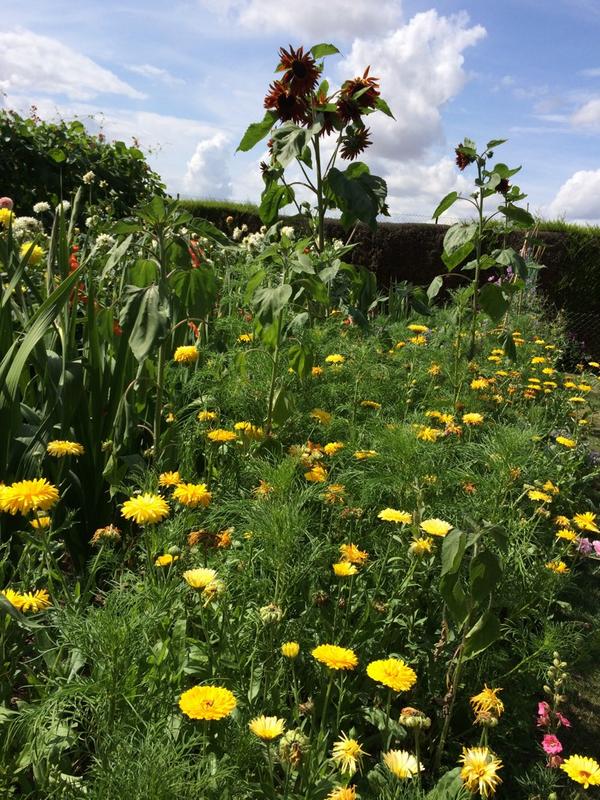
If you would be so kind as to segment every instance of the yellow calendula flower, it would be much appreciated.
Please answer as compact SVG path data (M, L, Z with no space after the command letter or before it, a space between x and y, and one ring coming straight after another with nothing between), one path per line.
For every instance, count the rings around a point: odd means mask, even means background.
M434 544L432 539L425 537L421 537L413 540L408 548L410 556L421 557L432 553Z
M352 670L358 665L358 659L353 650L330 644L324 644L316 647L311 651L311 655L318 661L322 663L329 668L335 670Z
M590 786L596 786L600 785L600 764L593 758L577 755L571 755L559 766L573 781L582 785L586 789Z
M484 416L482 414L475 412L467 413L462 416L462 420L464 424L471 426L476 426L482 424L484 420Z
M342 557L344 560L353 564L361 565L365 563L368 558L368 553L359 549L355 544L350 543L340 545L339 549Z
M558 530L555 534L556 538L571 542L577 540L577 534L573 531L567 528L563 528Z
M266 716L262 715L252 719L248 724L250 731L263 741L271 741L284 733L285 727L285 720L272 716Z
M552 501L552 496L546 493L539 490L528 490L527 495L531 500L546 503Z
M570 525L570 519L563 515L558 515L554 518L554 522L557 526L562 527L569 527Z
M201 422L213 421L217 419L217 413L213 411L204 410L197 413L197 419Z
M233 431L222 429L215 429L207 432L207 437L211 442L216 443L225 443L237 440L237 434Z
M237 341L240 343L249 343L253 341L253 334L251 333L242 333L237 337Z
M426 326L421 324L417 324L413 323L408 325L407 329L414 333L427 333L430 329Z
M570 572L570 570L565 563L561 560L553 560L545 564L545 567L550 570L557 574L565 574Z
M234 429L241 432L243 436L247 439L255 441L259 441L264 438L264 429L261 427L247 421L242 421L234 424Z
M560 492L559 487L554 484L551 480L547 480L542 487L544 491L557 496Z
M59 458L67 456L81 456L84 452L84 447L78 443L65 440L54 440L49 442L46 449L49 455Z
M169 471L169 472L160 473L158 482L159 486L166 487L173 487L178 486L181 482L181 477L179 471Z
M211 583L216 579L217 574L215 570L210 568L196 568L183 572L182 577L191 588L202 590L206 588Z
M383 754L383 761L388 770L397 778L401 780L410 779L417 775L421 771L423 770L423 766L419 764L415 756L404 750L391 750Z
M427 371L429 375L434 376L438 376L441 374L442 370L440 365L436 363L432 363L429 367Z
M274 486L270 484L266 481L262 479L259 479L259 485L252 490L252 494L257 498L265 498L269 496L274 490Z
M24 515L36 510L47 511L55 505L59 498L58 489L44 478L20 481L3 488L0 498L2 509L13 515L20 513Z
M454 527L452 524L438 518L424 519L420 524L420 528L426 533L430 535L444 537Z
M378 455L377 451L373 450L356 450L353 455L355 459L360 460L364 460L372 458Z
M576 514L573 518L574 524L581 530L597 533L600 533L600 530L596 523L596 514L591 512L584 512Z
M412 514L408 512L387 507L378 513L378 518L384 521L392 522L398 524L403 524L407 525L412 523Z
M330 354L325 358L325 362L329 364L338 365L344 363L346 359L343 355L339 354Z
M483 390L487 389L490 385L490 380L483 377L475 378L471 381L470 387L475 390Z
M176 363L185 364L193 364L199 359L199 351L195 346L191 345L192 346L181 346L176 349L173 357Z
M323 448L324 453L329 456L334 456L344 448L344 443L338 441L336 442L330 442L326 444Z
M10 209L6 208L0 208L0 227L8 229L12 223L15 217L15 215Z
M295 659L298 655L300 650L300 646L298 642L292 641L282 643L281 648L281 654L285 657L291 659Z
M132 497L123 504L121 508L121 513L124 518L132 520L141 525L148 524L154 524L162 521L169 513L169 507L166 501L159 495L148 493L144 493L140 495Z
M381 403L371 400L363 400L360 404L362 407L371 409L376 410L380 410L382 406L381 407Z
M408 691L416 682L417 676L414 670L406 664L403 660L394 658L375 660L367 665L367 674L373 680L386 686L397 692L404 691Z
M39 246L30 241L25 241L20 248L20 259L26 259L27 265L35 266L40 263L43 257L44 253L43 249Z
M157 557L154 562L155 566L159 567L163 567L172 565L175 561L179 559L179 556L176 555L174 556L170 554L164 554Z
M203 720L219 720L229 715L235 709L237 702L232 692L224 687L204 685L193 687L182 694L179 700L179 706L183 714L192 719Z
M304 477L311 482L325 482L327 479L327 471L324 467L319 464L315 464L310 470L304 473Z
M345 486L342 484L332 484L327 487L326 493L322 497L325 503L332 505L337 504L343 504L344 500Z
M575 448L577 443L573 440L567 437L562 436L558 436L554 439L557 443L569 449Z
M356 788L353 784L349 786L338 786L333 788L327 796L326 800L357 800Z
M347 737L343 732L334 744L332 750L332 758L341 772L350 776L354 774L360 767L362 757L367 754L356 739Z
M427 343L427 338L423 335L417 335L409 338L409 342L417 346L425 346Z
M464 749L461 758L462 767L460 776L466 788L473 793L478 792L482 797L486 798L494 794L498 786L502 781L497 772L503 767L501 761L486 747L475 747L468 749Z
M500 688L493 689L484 684L484 688L477 694L470 698L470 702L475 714L488 713L493 714L496 718L500 717L504 710L504 705L498 696L499 692L504 691Z
M210 504L212 497L212 493L207 488L205 483L196 484L190 483L180 483L175 488L173 494L173 498L180 503L190 508L195 508L199 506L206 507Z
M420 426L416 426L416 435L419 440L427 442L435 442L438 438L442 436L444 432L442 430L427 426L423 425L418 425Z
M312 377L318 377L322 375L323 373L323 368L319 366L313 366L311 370L311 373Z
M30 526L35 529L44 529L49 527L51 523L51 517L42 514L34 518L29 521Z
M347 561L343 561L332 564L334 574L338 577L347 577L351 576L356 575L358 571L355 565Z
M0 595L2 595L12 606L18 610L21 610L23 601L23 595L16 591L7 587L6 589L0 591Z
M48 592L44 588L35 592L26 592L21 595L20 604L20 610L25 613L28 612L36 613L46 609L52 605Z
M322 409L316 408L310 412L310 417L325 425L329 424L333 418L332 414Z

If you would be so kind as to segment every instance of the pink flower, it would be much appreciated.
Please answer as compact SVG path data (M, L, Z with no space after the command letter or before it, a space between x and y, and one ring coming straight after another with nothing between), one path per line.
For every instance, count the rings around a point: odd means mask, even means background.
M594 540L592 543L593 548L596 556L600 556L600 540Z
M0 197L0 208L4 209L5 208L9 210L12 210L13 206L13 201L11 198L7 197Z
M548 703L544 701L538 702L538 708L537 715L538 713L537 727L547 727L550 723L550 707Z
M570 728L572 726L571 725L570 721L559 712L557 710L556 715L557 719L560 725L564 727Z
M557 737L553 734L546 734L543 738L542 743L542 747L546 754L551 755L557 755L562 752L563 748L562 744Z

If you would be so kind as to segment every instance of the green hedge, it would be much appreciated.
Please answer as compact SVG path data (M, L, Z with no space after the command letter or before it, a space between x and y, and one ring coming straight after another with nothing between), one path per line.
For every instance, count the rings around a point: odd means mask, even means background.
M582 342L588 354L600 357L600 227L584 227L561 222L542 222L536 240L545 247L541 260L545 267L540 273L539 286L551 309L564 313L570 332ZM355 237L356 247L352 253L352 260L368 267L375 272L381 285L388 286L394 282L406 280L415 284L426 285L438 274L445 274L446 270L441 260L442 244L447 226L422 223L380 223L375 233L363 226ZM252 232L258 230L262 224L256 207L249 204L238 205L224 202L184 201L185 206L196 215L206 217L227 231L226 217L234 217L230 229L245 223ZM328 220L326 224L327 234L332 238L343 238L344 232L340 224L334 220ZM523 234L512 234L510 244L519 250L523 243ZM450 286L458 283L459 277L450 276L447 281ZM290 224L302 224L290 217Z

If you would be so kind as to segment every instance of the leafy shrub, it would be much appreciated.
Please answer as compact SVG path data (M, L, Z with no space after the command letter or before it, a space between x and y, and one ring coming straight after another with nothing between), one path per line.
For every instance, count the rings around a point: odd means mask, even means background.
M90 134L80 120L52 122L41 121L34 111L28 119L10 110L0 110L0 193L17 199L19 213L31 213L34 204L42 200L55 204L71 196L80 185L84 175L94 172L93 199L95 203L110 207L111 211L118 216L124 215L134 206L149 199L156 194L162 194L164 187L159 176L151 170L141 150L136 146L128 146L122 141L106 142L103 134Z

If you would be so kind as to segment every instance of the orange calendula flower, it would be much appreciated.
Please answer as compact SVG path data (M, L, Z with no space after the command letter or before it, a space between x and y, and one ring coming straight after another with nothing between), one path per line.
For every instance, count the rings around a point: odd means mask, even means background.
M597 533L600 533L600 530L596 523L596 514L591 512L576 513L573 519L574 524L581 530Z
M193 364L199 359L199 352L196 347L192 345L193 346L181 346L176 349L174 355L174 360L176 363L187 364Z
M565 574L570 572L570 570L565 563L561 560L553 560L545 564L545 567L550 570L557 574Z
M304 477L311 482L325 482L327 479L327 471L324 467L319 464L315 464L310 470L304 473Z
M472 426L476 426L482 424L484 420L484 416L479 413L473 412L462 415L462 420L465 425Z
M331 456L335 455L344 448L344 443L339 441L333 442L328 443L323 447L323 451L326 455Z
M365 563L368 558L368 553L359 549L356 545L351 543L340 545L339 550L344 560L353 564L361 565Z
M159 486L166 487L173 487L179 485L181 482L181 477L179 471L172 471L168 472L160 473L158 482Z
M470 698L470 702L474 712L477 714L484 713L492 713L496 718L500 717L504 710L504 705L498 696L499 692L504 691L500 688L493 689L484 684L484 688L477 694Z

